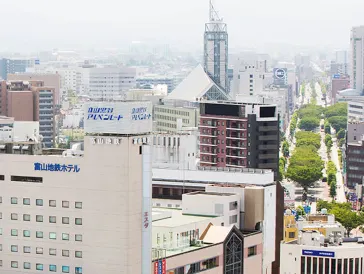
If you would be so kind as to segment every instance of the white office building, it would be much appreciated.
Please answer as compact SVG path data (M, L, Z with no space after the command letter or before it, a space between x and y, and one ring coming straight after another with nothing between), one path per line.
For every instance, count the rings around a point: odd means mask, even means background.
M84 152L78 151L66 152L60 156L0 154L0 178L1 182L0 205L0 273L80 273L127 274L134 273L151 274L151 156L147 137L152 128L151 114L152 107L150 102L94 102L86 105Z
M117 100L118 99L123 99L123 94L136 86L136 68L121 67L123 68L114 68L104 67L102 68L84 68L83 82L84 88L84 92L89 95L93 99L101 99L105 101Z
M240 57L234 67L234 76L233 85L231 90L233 99L234 98L239 95L247 96L251 96L255 95L263 90L264 86L265 73L267 69L265 60L241 60Z
M364 66L363 62L364 54L364 48L363 44L364 40L364 26L358 26L352 28L351 33L351 53L352 51L351 58L352 58L351 63L351 69L350 73L351 87L359 92L363 92L364 80Z

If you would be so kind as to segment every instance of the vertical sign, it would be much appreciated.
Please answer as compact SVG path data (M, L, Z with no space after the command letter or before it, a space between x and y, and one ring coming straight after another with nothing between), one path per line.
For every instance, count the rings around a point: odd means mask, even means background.
M166 274L166 259L163 259L162 262L162 274Z
M157 261L155 262L154 263L154 274L158 274L158 261Z
M162 269L163 271L162 264L162 260L159 260L158 263L158 274L163 274Z
M152 182L152 169L151 150L150 146L146 145L142 145L141 150L142 148L142 211L141 221L142 239L142 274L150 274L150 264L152 260L151 253L152 246L151 241L152 237L151 232L151 204ZM159 270L159 264L158 267L158 274L160 273Z

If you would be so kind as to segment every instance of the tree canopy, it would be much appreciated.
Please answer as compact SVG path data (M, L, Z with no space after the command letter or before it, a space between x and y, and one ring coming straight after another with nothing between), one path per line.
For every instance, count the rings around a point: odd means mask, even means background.
M328 120L332 127L338 132L342 129L344 129L345 130L347 126L347 116L331 116Z
M308 187L312 186L313 183L321 179L322 175L322 170L324 165L322 160L315 150L313 150L311 145L311 147L297 147L294 152L291 158L290 157L290 162L289 166L287 170L286 177L298 183L307 191Z
M337 103L337 104L330 106L324 109L324 114L326 118L328 118L336 116L341 116L346 117L347 115L347 103Z
M359 226L364 224L364 214L363 212L357 213L353 211L352 212L351 204L349 203L343 203L329 202L321 200L320 199L317 203L317 210L321 212L321 209L326 208L330 214L334 214L335 215L335 219L339 222L346 228L347 232L347 236L349 236L351 230L358 227Z
M298 126L301 130L312 131L316 128L319 127L320 123L320 119L312 116L306 116L308 117L303 117L300 121Z
M312 104L307 104L309 105L304 105L298 112L298 117L301 119L305 117L315 117L318 119L320 118L322 113L323 113L323 107Z
M310 131L300 131L296 133L296 147L303 147L312 146L316 148L317 150L320 148L321 144L321 140L320 135Z

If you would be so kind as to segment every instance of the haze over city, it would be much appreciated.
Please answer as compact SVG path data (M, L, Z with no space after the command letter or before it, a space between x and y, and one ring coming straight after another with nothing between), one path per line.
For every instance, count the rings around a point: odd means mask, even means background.
M92 1L13 0L2 3L0 15L1 28L0 59L0 274L30 273L117 274L348 274L363 274L364 258L364 27L364 1L311 0L301 1L174 0Z
M203 40L201 34L204 24L208 18L208 3L204 1L189 0L181 1L157 0L153 1L143 0L125 1L107 0L103 1L69 0L59 1L33 0L5 1L1 6L2 13L0 21L7 27L2 30L2 42L0 46L0 51L9 51L13 50L25 52L53 48L113 48L122 47L134 40L140 41L166 43L181 48L191 48L198 51ZM225 0L216 2L216 6L224 20L228 25L230 48L258 48L269 47L269 44L280 44L297 45L314 47L347 48L349 44L349 31L352 26L361 25L361 12L364 8L364 2L360 0L351 0L344 2L337 0L323 0L291 1L287 0L273 1L267 0L249 1Z

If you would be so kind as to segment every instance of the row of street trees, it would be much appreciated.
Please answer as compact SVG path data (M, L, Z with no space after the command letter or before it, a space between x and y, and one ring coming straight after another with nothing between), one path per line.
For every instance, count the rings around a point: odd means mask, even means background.
M320 118L322 114L323 110L323 108L314 104L310 104L303 106L298 112L298 116L300 119L299 125L298 126L301 130L312 131L319 127L320 123Z
M336 177L337 169L334 163L335 162L329 161L327 164L327 169L326 167L327 173L327 181L330 188L330 196L333 198L335 198L337 194L336 190L337 188L337 179Z
M325 109L324 108L325 122L325 131L326 133L330 133L330 126L334 128L336 132L336 136L338 141L338 145L341 147L344 144L347 124L347 103L337 103L336 105L330 106Z
M306 131L300 131L296 133L296 148L293 153L290 159L289 165L287 170L286 177L296 182L301 185L304 189L305 193L307 193L309 187L315 182L322 178L322 171L324 167L324 163L318 153L318 149L319 149L321 145L320 140L320 135L312 132Z

